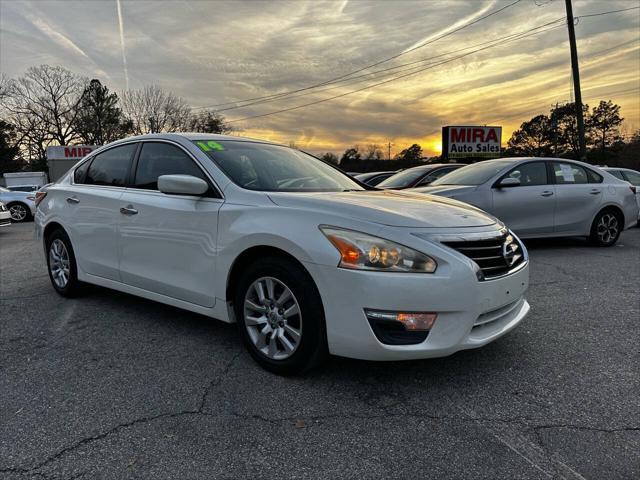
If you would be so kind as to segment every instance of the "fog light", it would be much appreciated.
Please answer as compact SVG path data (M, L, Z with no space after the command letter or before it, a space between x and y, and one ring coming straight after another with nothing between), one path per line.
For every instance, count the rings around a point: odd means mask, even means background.
M365 314L376 336L382 343L396 345L406 345L419 343L425 340L437 317L437 313L427 312L400 312L382 311L365 309Z

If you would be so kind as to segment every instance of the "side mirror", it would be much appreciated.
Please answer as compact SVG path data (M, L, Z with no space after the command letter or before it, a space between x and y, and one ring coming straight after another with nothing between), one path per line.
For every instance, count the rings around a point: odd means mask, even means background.
M162 192L168 194L191 195L202 195L209 189L209 185L202 179L189 175L162 175L158 177L158 189Z
M501 180L498 185L498 188L506 188L520 186L521 183L519 179L511 177L506 177Z

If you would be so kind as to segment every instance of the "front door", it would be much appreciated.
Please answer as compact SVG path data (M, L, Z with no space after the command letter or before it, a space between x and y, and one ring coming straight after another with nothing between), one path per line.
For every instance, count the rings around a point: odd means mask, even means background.
M207 307L213 306L215 298L214 285L218 212L222 204L222 200L212 186L207 194L200 196L174 195L165 194L157 190L157 176L169 174L183 174L192 175L211 183L192 157L179 146L165 142L145 142L142 146L135 167L131 188L127 188L120 202L122 210L120 222L120 270L122 281L129 285L194 304Z
M554 217L556 206L555 186L549 183L545 161L534 161L517 165L496 183L507 177L519 179L520 184L516 186L502 187L494 186L492 190L493 208L491 212L503 222L518 235L527 236L551 233L554 227Z

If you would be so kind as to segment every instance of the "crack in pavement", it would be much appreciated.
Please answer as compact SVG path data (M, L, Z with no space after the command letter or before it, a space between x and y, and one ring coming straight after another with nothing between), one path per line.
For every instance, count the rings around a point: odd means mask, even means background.
M175 418L186 416L232 417L262 421L272 424L287 423L293 423L301 421L316 422L323 420L340 419L373 419L396 418L410 418L423 420L450 421L465 423L497 423L521 426L536 432L542 429L572 429L597 432L610 433L633 431L640 431L640 427L603 428L569 424L551 424L535 425L519 419L488 418L465 416L398 413L383 412L379 414L357 415L332 414L308 416L307 417L293 416L270 418L255 414L244 414L236 412L221 414L206 413L203 409L211 389L220 384L229 372L236 360L241 355L239 351L230 361L225 368L221 379L211 382L204 392L198 409L186 410L143 417L119 424L104 432L84 438L73 444L60 450L51 456L29 468L21 467L10 467L0 468L0 473L35 474L39 470L78 448L103 439L124 429L162 419Z

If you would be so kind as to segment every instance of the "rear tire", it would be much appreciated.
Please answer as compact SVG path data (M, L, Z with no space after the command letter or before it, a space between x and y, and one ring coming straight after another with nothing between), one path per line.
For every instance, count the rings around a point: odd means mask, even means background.
M22 203L18 202L10 203L7 206L11 215L12 222L18 223L25 222L31 220L32 216L30 210L28 206Z
M268 257L255 262L244 271L239 279L234 297L234 310L240 334L244 344L255 361L267 370L280 375L293 375L302 373L312 368L321 362L327 352L324 314L321 300L315 284L306 271L292 261L276 257Z
M589 238L592 244L602 247L610 247L616 243L624 227L624 222L620 214L614 210L606 209L597 214L593 222L591 229L591 233Z
M52 285L58 294L65 297L74 297L81 293L83 284L77 280L77 265L73 249L70 241L66 233L62 229L57 229L48 236L46 242L46 254L48 270L49 275Z

